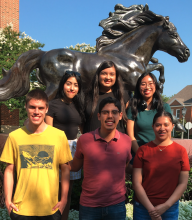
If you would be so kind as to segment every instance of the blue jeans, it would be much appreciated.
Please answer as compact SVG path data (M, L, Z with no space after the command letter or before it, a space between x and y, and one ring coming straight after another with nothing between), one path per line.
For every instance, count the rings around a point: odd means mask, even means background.
M133 220L151 220L150 214L149 216L147 209L142 205L142 204L135 201L134 202L134 207L133 216ZM166 212L161 215L162 219L163 220L178 220L179 210L179 201L177 201L174 205L169 208Z
M117 204L105 207L87 207L80 205L79 212L79 220L125 220L126 216L126 214L125 201L122 202Z

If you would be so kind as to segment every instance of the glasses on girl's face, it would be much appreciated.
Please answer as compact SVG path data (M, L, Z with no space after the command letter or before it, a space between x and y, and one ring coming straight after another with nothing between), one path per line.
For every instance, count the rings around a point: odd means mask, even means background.
M150 82L148 83L141 83L140 86L142 88L150 87L150 88L154 87L155 83L154 82Z
M116 115L119 113L119 110L114 110L110 111L106 110L102 110L101 113L104 115L109 115L109 113L110 113L115 116Z
M77 72L73 71L71 71L67 70L66 72L65 70L65 74L70 75L75 75L79 77L81 77L81 74Z

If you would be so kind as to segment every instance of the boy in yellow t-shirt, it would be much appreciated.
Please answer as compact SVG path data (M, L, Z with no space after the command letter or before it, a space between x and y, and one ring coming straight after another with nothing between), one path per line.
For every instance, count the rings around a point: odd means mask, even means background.
M48 125L44 121L45 115L48 109L48 99L46 94L42 90L36 89L28 93L26 100L26 108L29 120L26 126L20 128L15 131L10 133L5 145L0 159L7 163L4 175L5 204L12 220L16 219L21 220L34 220L38 219L55 220L59 220L66 204L69 186L69 170L66 163L72 159L67 139L64 132ZM62 174L61 182L62 186L61 201L58 202L59 178L59 166ZM17 178L15 193L13 199L12 197L14 180L14 170L16 170Z

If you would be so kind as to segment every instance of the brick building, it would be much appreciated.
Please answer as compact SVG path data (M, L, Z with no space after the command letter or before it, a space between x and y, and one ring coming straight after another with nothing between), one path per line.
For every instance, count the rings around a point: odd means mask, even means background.
M8 133L18 128L19 128L19 109L16 109L12 111L9 110L6 105L2 104L0 106L0 124L1 132L6 133Z
M5 28L7 25L8 24L12 23L13 25L13 30L19 32L19 0L0 0L0 28Z
M184 106L187 110L185 117L186 122L192 122L192 85L188 85L175 95L167 102L170 106L172 111L172 115L173 113L178 119L182 119L182 110ZM190 134L192 134L192 128L190 131Z

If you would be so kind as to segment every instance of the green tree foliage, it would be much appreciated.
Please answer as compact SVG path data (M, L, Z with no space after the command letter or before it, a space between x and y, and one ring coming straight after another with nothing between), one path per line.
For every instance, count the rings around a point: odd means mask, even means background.
M0 67L1 65L0 74L0 79L3 78L2 69L3 68L7 70L11 68L21 54L29 50L42 48L45 45L27 36L24 31L23 33L14 31L11 26L11 25L3 29L0 29ZM0 103L4 103L10 110L19 109L20 109L20 123L22 124L26 117L26 113L24 108L25 98L26 97L21 97L17 98L13 98L7 101L1 102ZM43 87L38 83L35 75L35 71L34 70L31 74L31 89L35 87Z
M163 94L161 94L161 96L164 103L165 101L165 103L174 96L175 95L173 95L169 97Z
M95 53L96 51L96 46L90 46L90 44L84 44L86 43L78 44L80 43L77 44L74 46L71 45L69 48L67 46L68 49L73 50L80 51L80 52Z

